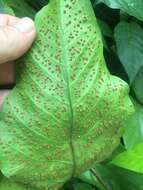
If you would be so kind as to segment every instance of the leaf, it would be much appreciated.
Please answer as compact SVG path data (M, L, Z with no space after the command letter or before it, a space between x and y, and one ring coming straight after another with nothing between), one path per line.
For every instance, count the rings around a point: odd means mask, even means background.
M115 9L120 9L125 12L132 16L137 17L138 19L143 21L143 11L142 13L143 1L141 0L116 0L117 1L113 0L98 0L98 3L104 3L108 6Z
M117 49L118 55L129 77L130 81L130 83L132 83L140 69L143 64L143 31L140 26L136 23L132 23L120 22L115 29L115 38L117 46Z
M7 99L0 114L0 167L2 172L5 176L10 177L14 180L26 184L30 184L33 188L55 190L59 188L68 180L72 177L80 174L90 168L95 163L102 161L107 158L118 145L123 131L122 128L124 121L133 113L133 107L128 95L129 88L127 84L117 77L110 75L105 63L103 55L103 46L100 32L90 1L84 0L68 1L60 0L53 0L39 12L36 18L37 38L31 50L19 61L18 66L17 84Z
M47 5L48 1L49 0L33 0L35 1L28 0L24 0L27 2L34 8L37 10L41 9L43 6Z
M88 170L86 171L79 176L79 180L80 179L83 181L92 185L96 185L97 181L95 176L93 176L90 170Z
M138 101L143 104L143 67L141 67L137 75L136 76L136 77L132 85L132 88Z
M9 14L14 15L14 14L13 10L9 7L5 1L1 0L0 1L0 13L5 13Z
M111 163L124 168L127 169L131 170L136 172L143 173L143 161L142 163L143 157L143 143L140 143L130 150L128 150L120 154L116 157L112 161Z
M139 173L134 172L114 165L108 165L98 164L92 169L87 171L80 176L80 180L81 179L89 184L94 185L95 185L101 190L141 190L143 189L142 181L143 179L143 175Z
M109 25L111 29L115 29L114 28L118 23L120 20L120 14L119 10L113 9L111 9L104 4L99 4L96 6L95 7L93 3L93 8L95 13L97 17L97 18L103 21L108 24L108 27ZM104 11L104 15L103 13Z
M100 27L101 31L103 35L104 36L113 38L112 37L112 31L108 24L105 22L99 19L97 20Z
M143 175L138 173L127 170L123 168L118 167L114 165L97 165L94 170L94 171L98 177L102 182L103 186L103 190L143 190L143 182L142 184L143 179Z
M21 1L17 0L5 0L5 4L6 2L8 6L11 7L11 8L14 12L16 16L20 17L24 17L28 16L29 17L34 18L34 17L36 13L37 12L24 1L26 0L19 0Z
M143 110L142 106L138 104L138 103L134 101L135 112L125 123L125 132L123 137L124 139L125 146L127 149L131 149L132 148L136 145L143 142Z
M112 37L112 31L110 27L109 27L107 23L99 19L97 21L101 30L101 32L103 36L102 40L103 42L104 48L105 48L109 51L108 45L105 39L104 40L104 36L107 37L113 38Z
M108 25L109 24L107 24L103 21L99 19L97 21L99 25L101 32L103 36L102 39L104 48L108 49L106 50L109 51L108 45L104 37L112 37L112 31Z
M9 179L4 178L3 179L0 183L0 190L32 190L31 187L27 186L22 186L20 183L20 185L8 180Z
M2 173L0 171L0 183L3 177Z
M87 184L83 183L76 183L78 184L74 184L74 190L91 190L95 190L95 188L93 189L93 187Z
M127 75L122 64L121 63L117 54L115 50L115 46L114 48L110 47L113 48L109 50L111 51L104 51L104 55L105 57L106 63L109 69L112 74L117 76L121 78L128 83L129 83L129 80Z

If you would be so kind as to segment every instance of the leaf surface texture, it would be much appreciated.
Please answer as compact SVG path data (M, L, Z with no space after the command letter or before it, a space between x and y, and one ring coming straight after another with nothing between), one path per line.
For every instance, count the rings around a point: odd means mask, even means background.
M90 1L86 0L53 0L37 14L35 22L37 29L37 38L32 48L18 63L17 85L7 99L0 114L0 167L2 172L5 176L10 177L17 182L28 184L38 189L56 190L60 187L69 179L92 167L95 162L99 162L107 158L113 150L118 144L122 131L121 127L124 121L132 112L133 108L128 96L128 85L117 77L111 76L106 67L103 55L103 45L100 32Z

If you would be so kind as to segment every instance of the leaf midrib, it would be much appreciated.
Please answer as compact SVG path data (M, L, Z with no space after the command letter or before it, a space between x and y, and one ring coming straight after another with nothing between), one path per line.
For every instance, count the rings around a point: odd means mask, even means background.
M70 177L74 176L75 171L76 169L76 165L75 154L73 144L73 130L74 122L73 109L71 95L69 81L68 75L69 77L68 68L69 63L68 65L67 51L67 47L66 43L67 44L64 38L65 34L64 29L65 28L62 21L63 21L62 12L62 8L63 6L61 4L62 1L60 1L59 10L59 20L58 24L59 22L60 32L60 38L62 46L62 60L64 60L63 73L66 84L67 84L66 89L67 95L67 99L69 103L69 112L70 118L69 118L71 122L70 123L70 128L69 132L70 144L73 160L73 167L72 176Z

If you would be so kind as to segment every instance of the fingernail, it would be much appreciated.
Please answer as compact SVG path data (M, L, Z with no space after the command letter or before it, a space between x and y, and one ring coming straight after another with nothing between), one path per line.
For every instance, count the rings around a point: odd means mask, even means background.
M25 17L21 19L20 20L15 26L20 32L27 33L31 32L35 29L34 22L32 21L33 20L27 17Z

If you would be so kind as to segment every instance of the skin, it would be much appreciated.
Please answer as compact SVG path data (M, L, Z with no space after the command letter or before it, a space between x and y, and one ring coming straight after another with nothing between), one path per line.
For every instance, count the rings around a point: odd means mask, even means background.
M31 19L27 17L23 18L19 18L14 16L12 16L5 14L0 14L0 45L1 43L0 50L0 84L6 84L10 82L14 82L14 61L23 55L31 46L34 40L36 35L36 31L34 23ZM9 92L8 90L0 90L0 106L1 106Z

